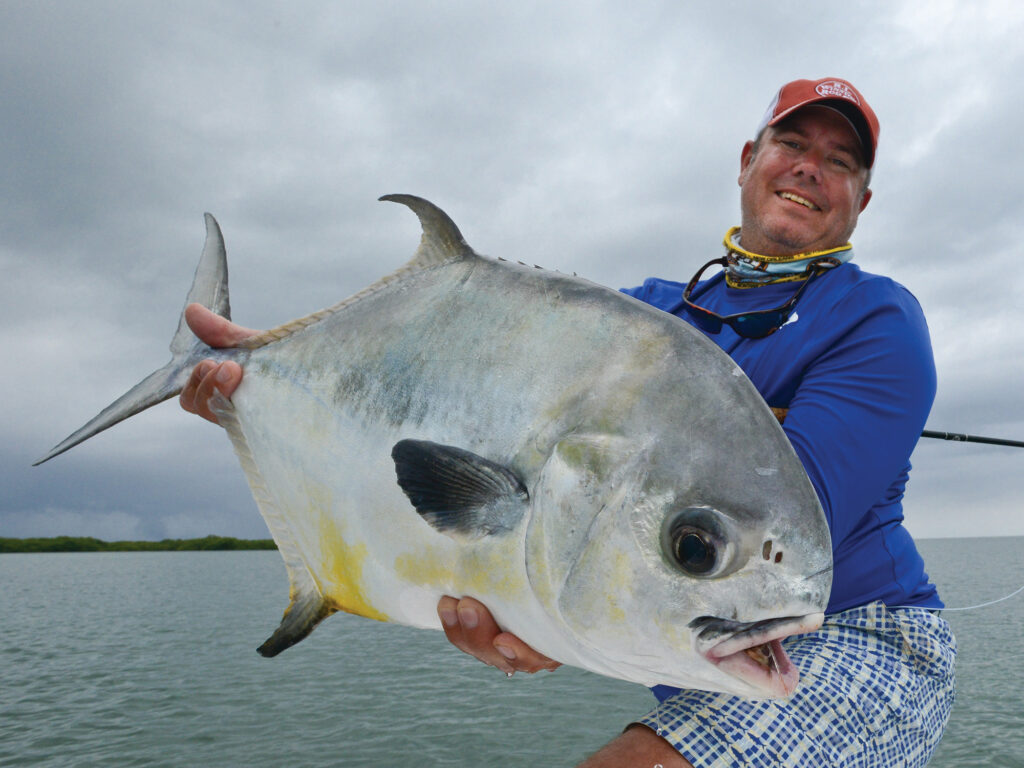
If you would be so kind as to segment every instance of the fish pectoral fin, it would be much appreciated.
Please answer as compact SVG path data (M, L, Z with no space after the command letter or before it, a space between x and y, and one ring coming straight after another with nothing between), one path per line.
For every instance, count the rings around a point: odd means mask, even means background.
M508 532L523 518L530 497L522 481L508 468L464 449L426 441L406 439L396 443L392 450L399 485L423 519L439 531L449 535L468 535L476 538Z
M265 657L272 657L299 642L309 635L320 622L335 612L317 591L310 590L295 596L283 616L280 624L273 634L258 649L258 653Z

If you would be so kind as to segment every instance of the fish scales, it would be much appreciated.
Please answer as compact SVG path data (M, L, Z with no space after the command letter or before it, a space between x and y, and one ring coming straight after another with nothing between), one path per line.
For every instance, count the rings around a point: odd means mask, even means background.
M244 377L230 402L218 396L215 407L234 444L261 512L284 557L291 581L291 606L262 652L271 656L304 637L335 610L438 630L437 601L444 594L473 596L488 605L499 624L550 657L622 679L763 696L790 694L795 680L754 661L768 653L715 655L713 645L750 634L765 643L764 622L772 621L773 640L818 624L831 587L829 534L813 490L775 417L734 362L700 334L667 313L580 278L474 254L441 209L412 196L390 196L415 210L425 229L420 249L409 264L349 300L215 355L244 365ZM52 451L43 461L161 398L195 362L212 352L179 328L162 381L127 395ZM199 276L218 287L198 285L190 295L227 297L226 276L211 279L207 259L223 259L219 230L211 216Z
M395 481L389 449L401 438L420 437L464 447L508 465L528 481L535 479L554 442L571 430L607 432L628 419L629 405L641 399L643 385L657 385L668 358L647 333L644 347L623 346L620 358L612 361L594 351L592 344L636 333L637 314L655 326L664 319L644 305L630 306L620 316L609 317L598 300L566 303L561 290L536 291L539 283L563 280L506 262L486 262L435 268L407 276L289 339L287 346L268 346L252 353L233 403L244 432L253 423L250 452L268 464L263 474L280 473L282 477L269 485L291 489L278 494L279 504L295 507L329 494L364 541L380 540L384 565L396 557L422 560L394 533L405 525L413 548L422 547L424 535L452 549L448 537L440 538L413 511ZM409 619L394 601L399 592L386 582L373 602L398 620ZM604 393L598 409L567 408L565 404ZM450 578L435 587L464 592L466 585ZM606 288L570 285L579 294ZM320 457L315 467L304 460L309 451ZM547 435L523 427L544 423ZM556 335L544 332L544 326L565 329ZM371 479L355 486L353 475ZM438 621L430 605L430 625Z

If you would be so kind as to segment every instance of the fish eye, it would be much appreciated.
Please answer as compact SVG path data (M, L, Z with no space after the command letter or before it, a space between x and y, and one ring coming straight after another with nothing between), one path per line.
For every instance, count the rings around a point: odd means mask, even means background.
M711 571L716 563L716 548L713 541L703 532L695 529L686 528L674 534L672 542L673 547L672 554L675 561L683 570L694 575L704 575Z
M723 536L714 511L706 508L689 508L671 515L666 519L662 535L662 545L664 553L670 564L687 574L696 577L713 577L721 571L726 552Z

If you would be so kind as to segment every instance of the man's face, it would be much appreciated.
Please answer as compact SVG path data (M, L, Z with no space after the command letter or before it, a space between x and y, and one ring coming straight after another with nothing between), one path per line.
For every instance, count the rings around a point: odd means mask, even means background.
M838 247L849 241L860 213L868 203L872 192L864 188L868 173L863 163L860 141L848 121L834 110L814 106L804 108L777 125L766 128L755 153L753 142L747 142L741 156L741 243L744 249L765 255L783 256Z

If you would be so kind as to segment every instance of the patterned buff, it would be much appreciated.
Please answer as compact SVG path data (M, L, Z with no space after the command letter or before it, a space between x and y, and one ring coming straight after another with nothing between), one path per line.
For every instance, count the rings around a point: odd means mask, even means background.
M784 282L806 279L806 267L813 260L828 256L840 263L845 263L853 258L852 244L848 243L842 246L828 250L797 254L790 256L765 256L744 250L739 244L740 227L731 227L722 241L726 249L727 268L726 280L729 287L738 288L749 288Z

